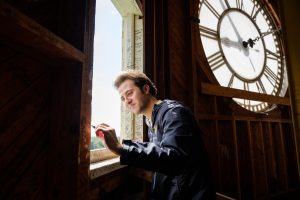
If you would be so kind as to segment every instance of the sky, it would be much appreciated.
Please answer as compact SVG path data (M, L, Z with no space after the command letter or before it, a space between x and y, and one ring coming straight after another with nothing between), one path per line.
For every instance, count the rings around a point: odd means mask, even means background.
M122 18L110 0L96 0L96 14L95 25L94 46L93 77L92 96L92 125L96 125L100 123L106 123L115 128L117 135L120 135L120 119L121 121L120 112L120 98L118 92L113 86L113 82L116 76L121 71L121 65L122 51L121 47L122 43ZM95 136L94 131L91 136Z

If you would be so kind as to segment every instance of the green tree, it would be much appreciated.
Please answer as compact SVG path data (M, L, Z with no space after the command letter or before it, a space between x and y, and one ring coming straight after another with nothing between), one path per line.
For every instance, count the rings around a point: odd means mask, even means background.
M92 137L91 140L90 146L90 150L96 149L100 149L105 147L104 146L101 141L101 140L96 137Z

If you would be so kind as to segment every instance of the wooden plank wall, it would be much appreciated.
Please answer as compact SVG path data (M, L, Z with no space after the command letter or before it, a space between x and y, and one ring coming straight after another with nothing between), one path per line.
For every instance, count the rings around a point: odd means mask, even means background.
M299 26L297 26L295 21L291 20L299 17L299 12L300 5L299 1L293 1L293 3L287 3L287 1L279 0L280 16L282 20L282 25L285 31L283 33L286 39L285 44L287 51L287 62L290 67L288 73L292 87L290 87L292 107L293 107L293 117L295 126L294 127L296 144L297 144L298 165L300 165L300 78L299 80L300 72L300 60L299 56L300 48L300 41L298 37L300 30Z
M86 125L90 119L84 117L90 114L88 90L90 87L89 78L91 47L92 25L86 23L85 18L88 14L93 17L84 1L47 1L7 0L12 6L33 19L33 22L15 11L7 9L0 2L0 23L10 29L0 29L0 173L0 199L11 199L32 197L38 199L88 199L88 192L105 192L106 186L112 183L111 189L119 185L121 190L127 187L121 184L128 181L128 171L118 171L89 184L89 156L88 152L89 136L89 129ZM291 114L291 108L287 106L280 106L268 115L256 114L243 110L229 98L203 94L201 90L201 82L215 83L215 79L210 72L200 44L198 28L193 17L197 16L197 0L184 1L180 0L159 0L149 1L143 0L145 37L145 70L158 86L160 98L172 98L182 101L193 109L204 133L203 137L209 153L217 191L237 199L285 199L298 192L300 187ZM17 31L26 35L26 39L18 36ZM9 23L6 19L14 19ZM132 184L140 182L136 180Z
M1 163L0 168L1 172L0 185L0 199L28 198L30 196L37 199L58 198L56 199L74 198L76 187L77 161L79 118L78 110L80 101L81 72L77 71L81 69L73 65L71 70L64 67L60 68L56 68L33 57L30 57L1 44L1 49L13 53L5 58L2 55L0 65L1 83L0 92L1 96L0 115L0 157ZM77 87L78 91L69 89Z
M197 15L198 1L168 1L168 47L163 47L168 49L170 78L169 77L170 94L170 98L178 99L191 107L194 111L204 132L203 136L210 155L215 181L218 192L239 199L273 199L286 197L295 190L299 192L300 186L296 157L292 119L291 116L291 107L282 105L267 114L258 114L247 111L241 108L229 98L210 95L201 94L201 82L216 83L213 76L211 76L206 60L203 56L203 53L199 37L197 23L193 20ZM191 25L187 30L187 24Z
M84 182L77 183L78 177L88 177L88 169L89 165L81 168L81 163L89 162L89 157L85 156L85 160L79 162L79 142L82 141L87 148L90 141L81 140L81 121L82 111L88 110L83 106L91 106L87 103L81 106L82 79L89 80L89 70L85 63L90 57L84 54L90 42L84 47L85 39L86 29L85 18L86 10L85 1L76 1L76 5L71 1L20 1L8 0L0 2L0 84L0 199L76 199L77 195L83 197L88 196L88 178L83 178ZM78 176L80 169L84 175ZM89 87L89 81L84 86ZM88 101L88 95L84 101Z
M46 178L45 170L47 167L46 150L48 146L47 139L49 135L49 108L50 103L49 98L49 92L51 77L47 75L47 68L43 63L15 51L1 42L0 45L1 52L0 85L0 92L1 96L0 109L0 157L1 163L0 167L1 175L0 199L4 199L25 198L31 195L37 198L41 197L44 191L43 183Z

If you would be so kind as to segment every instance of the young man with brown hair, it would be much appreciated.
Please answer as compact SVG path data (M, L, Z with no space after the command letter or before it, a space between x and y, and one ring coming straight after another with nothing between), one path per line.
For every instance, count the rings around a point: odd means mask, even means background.
M215 199L215 194L210 173L209 163L204 145L201 138L201 131L191 111L179 102L172 100L165 100L161 101L156 98L157 89L151 80L142 72L131 70L120 74L117 78L114 84L118 91L124 104L129 110L135 114L141 114L145 116L148 129L149 142L137 142L130 140L124 140L121 145L116 136L115 129L106 124L99 124L96 128L97 136L101 131L104 137L99 137L102 141L111 151L120 156L120 160L121 164L136 166L154 172L152 184L151 199L182 199L187 200L191 199L204 200L210 200Z

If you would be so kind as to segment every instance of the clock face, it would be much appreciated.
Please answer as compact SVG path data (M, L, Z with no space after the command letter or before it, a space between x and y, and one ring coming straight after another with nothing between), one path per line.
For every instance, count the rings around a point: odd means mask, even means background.
M199 12L200 26L200 35L204 51L213 74L221 85L227 87L278 96L284 96L287 89L287 81L285 64L283 50L279 36L280 28L276 26L268 12L264 10L258 0L200 0ZM233 98L237 103L248 110L256 112L267 111L275 107L265 102Z

